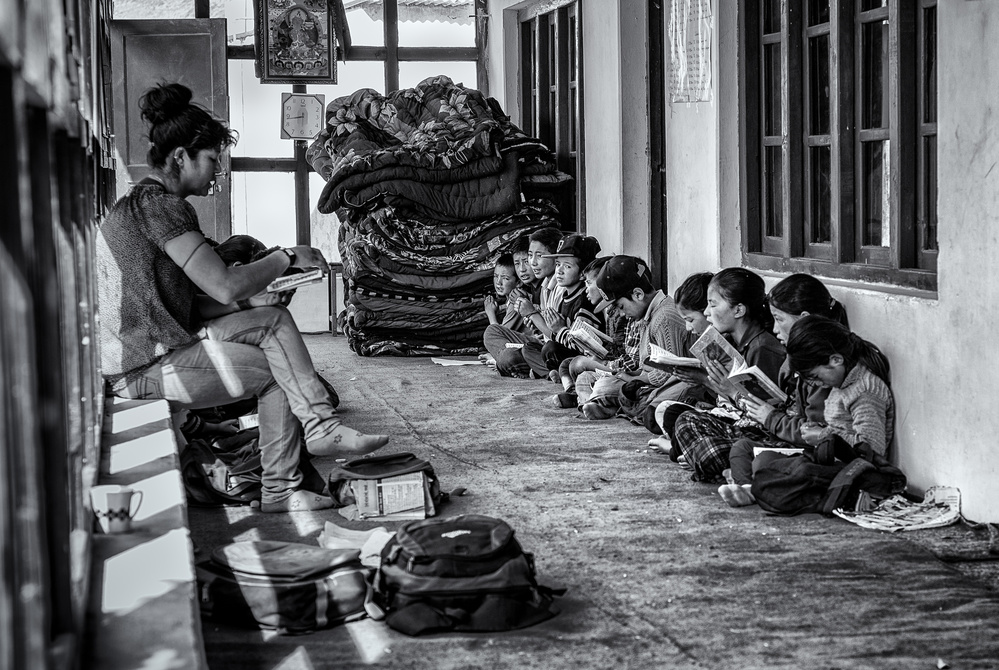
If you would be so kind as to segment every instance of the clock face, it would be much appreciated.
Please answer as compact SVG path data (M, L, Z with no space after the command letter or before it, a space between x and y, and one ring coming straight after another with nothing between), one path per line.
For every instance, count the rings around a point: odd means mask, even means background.
M314 139L325 125L324 113L325 107L324 102L325 96L320 94L306 94L282 93L281 126L281 137L285 139Z

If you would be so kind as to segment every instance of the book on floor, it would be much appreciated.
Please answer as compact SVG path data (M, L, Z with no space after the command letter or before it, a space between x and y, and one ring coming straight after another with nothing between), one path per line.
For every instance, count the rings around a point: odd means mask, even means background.
M354 494L358 512L361 518L375 518L391 520L424 519L437 513L431 497L429 485L424 472L415 472L382 479L368 480L352 480L350 484Z

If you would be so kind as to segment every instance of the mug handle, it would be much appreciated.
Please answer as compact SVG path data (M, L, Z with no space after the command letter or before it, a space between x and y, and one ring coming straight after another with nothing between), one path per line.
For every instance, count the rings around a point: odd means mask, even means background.
M143 492L140 490L134 490L132 500L131 502L135 504L130 504L129 517L133 519L137 512L143 500Z

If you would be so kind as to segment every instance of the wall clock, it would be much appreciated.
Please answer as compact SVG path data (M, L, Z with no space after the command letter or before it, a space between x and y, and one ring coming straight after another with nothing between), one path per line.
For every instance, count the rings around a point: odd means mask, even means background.
M291 93L283 92L281 99L281 139L313 140L325 126L325 96L321 94L311 94Z

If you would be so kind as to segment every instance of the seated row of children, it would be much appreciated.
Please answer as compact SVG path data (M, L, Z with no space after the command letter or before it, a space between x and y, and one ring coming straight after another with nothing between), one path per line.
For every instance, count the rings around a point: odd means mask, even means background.
M751 488L754 472L774 459L836 438L854 446L863 443L884 457L892 440L893 410L888 361L878 348L850 331L846 311L819 280L806 274L792 274L767 291L762 277L741 267L692 274L670 297L653 285L650 268L642 259L624 255L597 257L600 247L596 238L544 228L524 239L514 253L499 258L494 273L496 295L486 300L485 311L490 323L482 337L486 352L480 357L503 376L551 380L562 387L546 401L557 408L576 408L589 420L624 417L656 434L648 446L692 471L692 480L720 485L718 494L733 507L755 503ZM650 352L657 346L676 356L691 357L691 347L709 327L718 332L750 366L756 366L788 396L785 402L766 402L730 380L728 368L706 356L701 368L649 366ZM601 332L602 349L578 333L590 329Z

